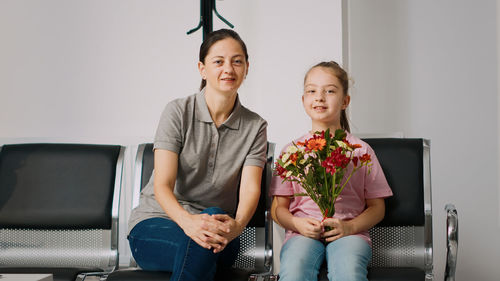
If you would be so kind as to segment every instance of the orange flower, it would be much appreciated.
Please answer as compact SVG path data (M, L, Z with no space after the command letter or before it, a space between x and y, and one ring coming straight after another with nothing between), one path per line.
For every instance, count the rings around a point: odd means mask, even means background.
M297 154L291 154L289 158L289 160L294 164L292 165L296 165L297 158L298 158Z
M310 150L315 151L321 150L326 144L326 140L322 138L316 138L308 140L307 144L307 148Z
M350 144L350 147L354 149L360 148L363 146L359 144Z

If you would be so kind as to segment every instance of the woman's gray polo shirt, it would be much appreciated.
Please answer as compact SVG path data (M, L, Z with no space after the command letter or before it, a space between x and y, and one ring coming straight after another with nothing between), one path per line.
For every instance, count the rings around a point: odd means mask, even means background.
M236 211L238 198L238 188L243 166L253 166L264 167L266 159L267 141L267 122L257 114L242 106L237 96L233 111L229 117L218 129L211 118L203 92L169 102L162 114L155 137L154 148L172 151L179 154L177 178L174 189L174 193L180 204L189 212L194 214L199 213L205 208L216 206L221 208L229 214L234 215ZM139 206L133 210L129 221L129 231L140 221L154 217L168 217L154 198L153 175L141 193Z

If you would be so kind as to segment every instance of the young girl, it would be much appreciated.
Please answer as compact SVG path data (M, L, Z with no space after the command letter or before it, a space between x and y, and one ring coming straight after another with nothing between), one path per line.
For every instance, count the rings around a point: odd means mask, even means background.
M210 33L200 47L198 67L202 79L201 92L169 102L160 119L154 142L154 172L148 184L141 193L139 206L133 210L129 222L129 241L132 253L138 265L145 270L173 272L170 280L183 281L213 280L218 262L226 261L229 267L236 257L239 245L238 238L253 215L259 199L262 169L265 163L267 140L266 134L267 122L258 115L239 104L238 91L248 72L248 54L245 44L235 31L224 29Z
M362 148L356 149L356 157L366 153L370 154L372 161L371 173L367 171L366 165L354 174L336 201L335 208L336 212L333 218L328 218L322 221L323 216L318 206L307 196L294 197L294 193L302 193L306 191L296 182L283 182L279 176L273 177L270 191L274 197L272 209L272 218L286 230L286 235L280 258L280 281L292 281L317 280L320 267L325 257L328 268L328 279L332 281L367 280L367 267L371 257L371 242L367 231L383 219L385 211L384 198L392 195L380 165L371 147L360 139L350 134L346 111L350 101L348 93L348 74L334 61L320 63L311 68L305 76L302 100L304 108L312 122L311 131L294 141L295 143L310 138L314 132L329 129L333 132L338 128L347 131L347 140L353 144L361 144ZM324 232L325 226L329 226L332 230Z

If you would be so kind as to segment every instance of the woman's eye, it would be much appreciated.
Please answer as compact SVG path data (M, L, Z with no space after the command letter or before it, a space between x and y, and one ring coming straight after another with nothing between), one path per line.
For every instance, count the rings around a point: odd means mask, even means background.
M238 64L238 65L243 63L243 61L238 59L239 60L234 60L234 64Z
M222 64L222 60L217 60L213 62L216 64Z

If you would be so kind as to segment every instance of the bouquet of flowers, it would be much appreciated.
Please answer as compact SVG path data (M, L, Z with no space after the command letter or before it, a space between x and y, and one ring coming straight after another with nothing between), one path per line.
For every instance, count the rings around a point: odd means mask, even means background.
M347 141L345 131L337 129L332 137L328 128L326 131L316 132L311 138L307 139L303 142L292 143L279 157L274 167L275 175L280 176L284 181L299 182L306 192L294 194L294 196L309 196L319 207L323 215L323 219L333 217L335 210L335 201L355 172L363 166L371 167L371 159L369 154L365 154L361 156L355 156L354 150L361 148L361 144L351 144ZM345 177L347 166L352 162L354 167L349 174Z

